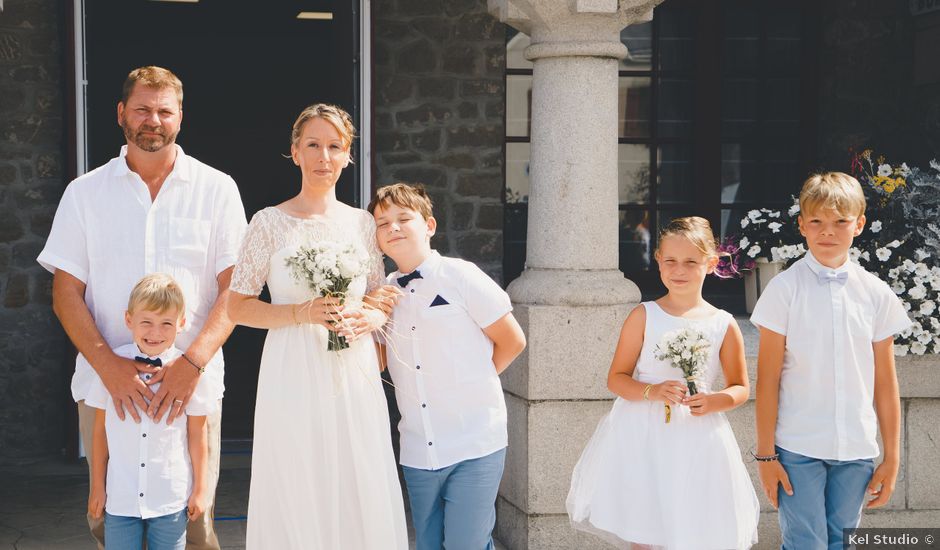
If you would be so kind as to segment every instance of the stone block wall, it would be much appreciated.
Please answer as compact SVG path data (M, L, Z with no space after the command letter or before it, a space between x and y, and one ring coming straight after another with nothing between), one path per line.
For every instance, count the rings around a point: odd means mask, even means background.
M443 254L457 256L476 263L499 282L502 278L503 176L505 27L486 12L486 0L387 0L372 3L373 35L373 59L374 151L373 180L376 187L400 181L424 183L431 195L439 229L431 244Z
M63 440L65 407L69 402L70 371L65 371L65 337L51 309L51 276L34 261L44 243L65 183L64 84L61 3L53 0L6 1L0 16L0 461L28 455L47 454L58 450Z
M825 169L848 170L849 149L870 147L886 155L893 164L901 162L926 167L929 160L940 157L940 70L935 69L936 46L940 44L940 12L912 15L910 2L899 0L838 0L819 3L821 22L819 45L819 164Z

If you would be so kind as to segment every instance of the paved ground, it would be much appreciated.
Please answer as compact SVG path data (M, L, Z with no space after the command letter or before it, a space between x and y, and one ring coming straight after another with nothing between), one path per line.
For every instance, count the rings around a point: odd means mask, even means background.
M0 550L96 550L87 531L84 512L87 501L87 468L83 462L67 462L61 459L45 459L0 467ZM224 550L244 549L250 466L250 454L245 443L225 441L223 445L222 465L217 493L216 526Z

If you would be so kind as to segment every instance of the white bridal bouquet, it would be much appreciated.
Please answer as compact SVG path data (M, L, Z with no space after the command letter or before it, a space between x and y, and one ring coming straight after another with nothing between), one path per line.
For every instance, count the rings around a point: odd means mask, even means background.
M711 345L707 338L701 332L691 328L684 328L665 333L654 349L655 357L660 360L670 362L672 366L681 370L689 388L689 395L695 395L698 391L697 382L701 381ZM666 424L671 420L671 406L666 402Z
M367 254L351 244L343 244L326 241L309 246L301 246L295 254L286 258L285 262L295 280L306 284L315 296L339 298L342 304L345 300L347 291L353 280L366 273L369 267L369 258ZM347 349L349 345L345 338L333 331L328 332L328 351L336 351Z

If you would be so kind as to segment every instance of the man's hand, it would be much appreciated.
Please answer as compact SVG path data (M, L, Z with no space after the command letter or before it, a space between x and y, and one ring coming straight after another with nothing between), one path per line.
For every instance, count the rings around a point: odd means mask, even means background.
M135 422L140 423L140 416L138 409L142 412L147 411L148 405L147 401L153 399L153 393L150 389L138 376L138 372L149 372L154 373L158 371L155 367L128 359L113 355L111 359L99 366L98 371L102 381L112 398L117 414L121 420L125 420L125 409Z
M759 472L762 485L765 494L775 509L779 509L778 496L778 485L781 485L786 493L791 496L793 495L793 490L787 474L781 463L777 460L759 462Z
M161 386L151 401L147 413L155 422L159 422L165 413L170 412L167 416L167 424L169 425L182 414L199 381L199 373L184 357L179 357L162 368L147 384L153 384L160 382Z

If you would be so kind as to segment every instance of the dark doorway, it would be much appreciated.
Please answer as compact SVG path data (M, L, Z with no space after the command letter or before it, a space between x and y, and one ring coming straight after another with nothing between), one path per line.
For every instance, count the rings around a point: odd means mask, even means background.
M336 103L352 114L359 128L359 25L358 2L269 0L265 2L233 2L229 0L202 0L195 2L140 0L97 0L85 3L85 53L87 77L87 141L89 170L116 156L124 140L116 121L116 105L120 98L122 84L129 71L142 65L162 65L177 74L184 84L183 122L178 141L186 153L232 176L238 184L249 220L256 211L287 199L299 190L300 181L296 166L282 155L288 154L291 125L303 107L318 101ZM226 386L223 437L238 438L251 436L258 369L264 332L240 327L225 346ZM337 187L339 198L348 204L359 205L359 165L350 165ZM297 19L301 11L332 14L332 19ZM360 158L357 141L353 158Z

